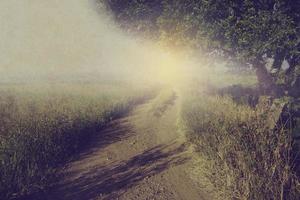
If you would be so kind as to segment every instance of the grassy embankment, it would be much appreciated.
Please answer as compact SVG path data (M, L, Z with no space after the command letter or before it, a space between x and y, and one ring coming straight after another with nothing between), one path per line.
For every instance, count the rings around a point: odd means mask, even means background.
M100 130L107 122L124 114L133 108L133 106L144 101L154 95L154 90L143 88L135 89L131 86L122 84L76 84L54 84L50 85L10 85L0 86L0 199L10 198L15 195L29 192L33 190L41 189L48 184L50 176L58 165L69 159L88 141L90 136Z
M195 86L190 86L190 90L186 92L182 108L182 124L189 140L193 145L198 153L198 159L195 163L192 173L193 177L201 181L213 195L213 199L237 199L246 200L289 199L293 200L299 198L299 192L300 186L294 174L291 154L292 148L292 144L291 135L288 122L282 122L279 126L275 127L282 105L282 100L277 100L270 104L267 97L260 97L258 104L253 107L243 103L234 101L232 97L227 95L221 96L214 92L208 91L212 88L218 88L235 84L242 84L253 87L255 86L254 78L250 76L242 76L238 77L230 75L223 74L210 79L210 83L200 84L200 82ZM205 87L208 85L214 87Z

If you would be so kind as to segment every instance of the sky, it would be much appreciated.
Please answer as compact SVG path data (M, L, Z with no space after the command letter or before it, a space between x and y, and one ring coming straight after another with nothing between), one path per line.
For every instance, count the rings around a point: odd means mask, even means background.
M178 60L157 45L150 41L145 41L129 35L120 30L107 12L93 0L81 1L83 0L53 0L49 1L41 0L0 0L0 81L4 81L63 80L69 80L85 78L93 80L106 79L142 79L146 80L161 79L165 79L178 73L176 66L179 62Z

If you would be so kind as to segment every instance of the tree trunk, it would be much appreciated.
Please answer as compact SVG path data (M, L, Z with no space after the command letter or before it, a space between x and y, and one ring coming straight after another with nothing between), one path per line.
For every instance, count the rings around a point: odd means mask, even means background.
M259 85L259 89L262 95L269 95L275 97L279 97L284 95L284 89L275 83L275 80L269 72L265 66L265 63L261 61L257 61L252 64L256 67L256 73Z
M289 96L291 96L295 98L299 98L300 96L300 74L297 73L300 67L299 65L297 65L300 61L299 57L297 61L297 58L295 57L291 57L293 58L288 59L289 64L289 68L287 70L285 74L287 82L286 86L286 90L288 91Z
M256 69L256 75L258 80L260 92L263 94L270 94L274 86L272 77L268 71L265 66L265 63L259 61L255 61L253 64Z
M297 75L295 78L293 85L291 85L291 87L289 89L289 95L295 98L300 98L300 75Z

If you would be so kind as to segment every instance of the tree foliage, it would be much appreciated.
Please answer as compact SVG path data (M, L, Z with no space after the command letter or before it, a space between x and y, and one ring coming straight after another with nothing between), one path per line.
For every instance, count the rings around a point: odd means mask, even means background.
M300 1L296 0L187 0L107 0L108 6L116 13L116 17L128 29L150 33L172 45L181 46L187 45L207 52L218 51L223 55L237 62L250 64L257 69L257 74L262 89L277 95L286 95L299 97L300 80L299 76L300 66ZM268 58L273 60L272 66L272 70L267 70L265 66ZM283 62L289 63L289 69L282 69Z

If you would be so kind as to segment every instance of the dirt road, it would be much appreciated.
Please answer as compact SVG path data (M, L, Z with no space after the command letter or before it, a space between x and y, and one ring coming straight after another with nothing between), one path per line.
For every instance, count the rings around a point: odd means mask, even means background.
M199 188L189 177L188 171L192 162L192 154L188 147L184 144L184 138L177 130L176 126L178 115L178 101L175 94L170 101L165 102L166 104L160 108L159 114L153 112L153 103L155 99L145 104L139 106L126 117L112 122L107 128L94 138L90 147L78 157L78 159L70 163L62 170L60 175L61 179L57 184L49 193L42 197L42 199L55 200L86 200L90 199L111 200L205 200L204 196L201 192Z

